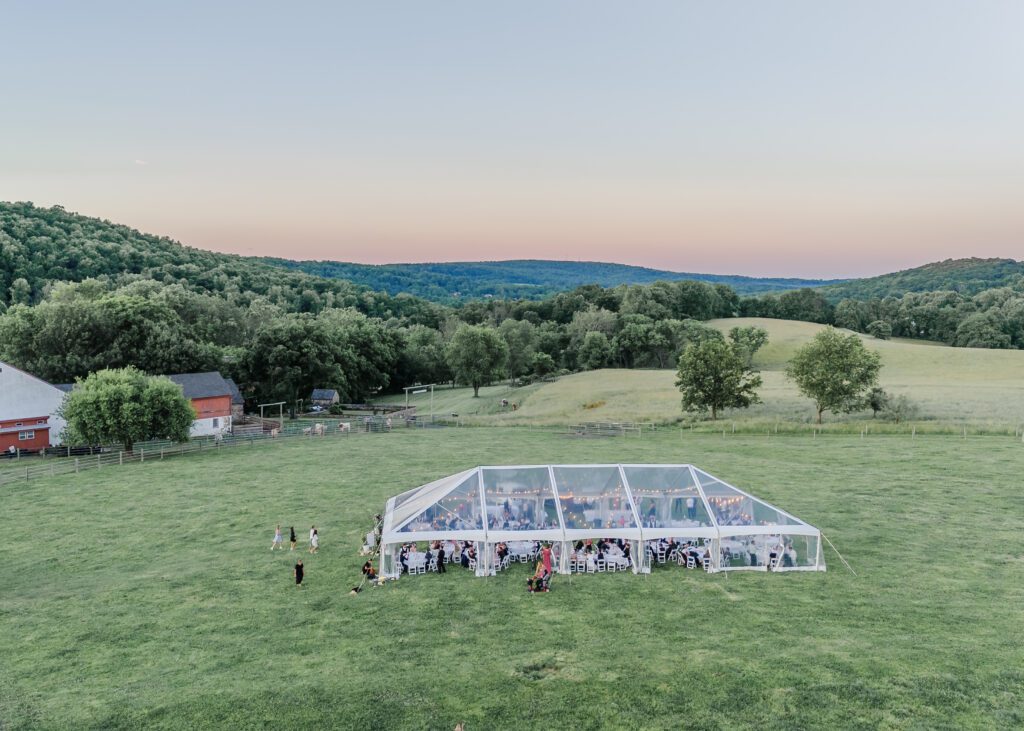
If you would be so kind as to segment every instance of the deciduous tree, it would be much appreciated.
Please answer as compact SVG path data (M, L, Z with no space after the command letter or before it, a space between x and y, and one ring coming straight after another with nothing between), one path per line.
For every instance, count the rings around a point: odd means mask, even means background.
M167 438L178 442L187 441L195 413L190 403L183 395L180 387L164 377L147 376L134 367L119 369L107 369L91 374L77 384L60 409L60 413L67 423L64 439L71 444L89 445L121 443L126 451L131 451L136 442L159 438Z
M507 345L494 329L483 326L465 325L458 327L447 349L448 363L458 380L471 385L474 391L474 397L479 397L479 387L498 378L507 356Z
M870 389L876 385L881 365L879 353L866 349L858 335L844 335L833 328L828 327L816 335L810 342L798 349L786 371L787 376L796 383L801 392L815 402L818 424L822 422L822 415L825 411L848 413L865 407Z
M751 371L735 348L721 340L706 340L700 343L688 345L679 359L676 385L682 393L683 410L701 412L710 411L712 420L716 419L720 411L726 408L745 408L760 401L755 389L762 385L762 378Z

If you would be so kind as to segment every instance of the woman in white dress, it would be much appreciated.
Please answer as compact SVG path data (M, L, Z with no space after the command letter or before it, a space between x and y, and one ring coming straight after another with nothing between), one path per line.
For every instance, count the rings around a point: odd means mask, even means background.
M319 543L318 532L314 525L310 532L310 545L309 552L312 554L317 553L319 547Z
M279 523L276 528L271 548L270 550L274 550L275 547L283 550L283 539Z

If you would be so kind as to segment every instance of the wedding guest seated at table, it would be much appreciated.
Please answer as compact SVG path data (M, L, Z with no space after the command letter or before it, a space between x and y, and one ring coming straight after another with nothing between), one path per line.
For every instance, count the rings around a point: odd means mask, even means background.
M407 545L403 545L400 550L399 557L399 561L402 568L401 569L400 573L408 573L408 557L409 551Z

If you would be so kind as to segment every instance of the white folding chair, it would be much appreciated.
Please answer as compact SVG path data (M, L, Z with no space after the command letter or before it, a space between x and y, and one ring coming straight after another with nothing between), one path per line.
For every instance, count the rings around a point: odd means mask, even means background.
M595 561L595 568L596 572L605 572L607 567L606 560L600 559Z
M711 572L711 559L708 557L704 557L702 561L703 568L707 572Z
M691 555L686 555L686 566L689 570L695 568L696 564L694 557Z

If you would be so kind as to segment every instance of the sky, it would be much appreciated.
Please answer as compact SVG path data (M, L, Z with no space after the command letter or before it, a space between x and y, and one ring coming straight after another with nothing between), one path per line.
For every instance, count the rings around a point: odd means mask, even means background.
M0 2L4 28L0 62L0 200L33 201L115 221L202 248L245 254L377 263L531 258L612 261L681 271L776 276L847 277L877 274L937 260L970 256L1024 258L1024 2L983 0L703 2L425 2L237 3Z

